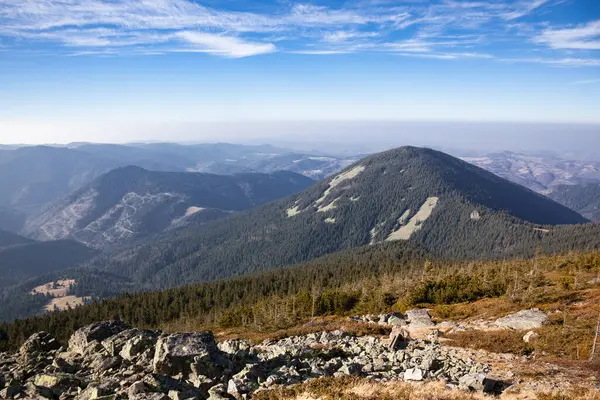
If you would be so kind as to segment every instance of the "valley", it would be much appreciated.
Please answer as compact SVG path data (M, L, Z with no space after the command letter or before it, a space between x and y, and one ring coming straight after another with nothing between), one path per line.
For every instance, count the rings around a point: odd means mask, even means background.
M47 312L52 312L71 309L82 305L90 299L85 297L78 297L68 294L71 288L76 285L76 281L71 279L72 280L61 280L54 282L50 282L34 287L31 292L34 295L41 294L49 297L52 299L42 308Z

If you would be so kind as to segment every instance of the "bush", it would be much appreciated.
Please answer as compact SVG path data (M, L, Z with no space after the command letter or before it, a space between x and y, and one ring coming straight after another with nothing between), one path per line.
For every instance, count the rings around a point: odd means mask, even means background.
M435 281L426 281L412 291L410 297L411 304L453 304L476 301L482 298L490 297L500 297L506 293L506 284L498 280L494 280L486 283L480 276L471 276L459 274L454 274Z

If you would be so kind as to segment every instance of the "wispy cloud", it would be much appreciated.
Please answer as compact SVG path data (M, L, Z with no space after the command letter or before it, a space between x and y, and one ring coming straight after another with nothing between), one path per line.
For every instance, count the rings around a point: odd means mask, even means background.
M600 78L598 79L593 79L576 81L569 83L572 85L584 85L595 84L600 83Z
M237 58L270 53L276 51L276 47L270 43L263 43L244 41L237 38L202 32L187 32L179 32L177 36L196 46L196 50L200 47L207 52L219 54L224 56Z
M600 20L583 25L553 28L546 24L530 24L525 17L547 10L565 0L348 0L341 6L326 6L285 0L275 8L261 8L260 3L253 3L252 13L243 8L245 2L239 2L239 10L212 8L196 0L0 0L0 39L10 39L11 46L16 47L23 43L55 46L54 50L72 55L141 54L166 54L174 51L203 53L234 58L260 55L279 51L318 55L371 51L395 53L430 54L430 58L451 59L464 58L469 54L485 54L498 59L502 58L489 47L497 42L508 43L521 49L526 46L558 50L592 50L600 48ZM551 64L557 59L578 60L577 55L549 54L546 63ZM584 61L571 65L595 65L594 60Z
M600 20L596 20L573 28L553 29L545 30L534 40L539 43L544 43L555 49L567 49L600 50Z
M524 63L535 63L559 66L566 67L600 67L600 59L594 58L548 58L535 57L531 58L498 58L498 60L503 62Z

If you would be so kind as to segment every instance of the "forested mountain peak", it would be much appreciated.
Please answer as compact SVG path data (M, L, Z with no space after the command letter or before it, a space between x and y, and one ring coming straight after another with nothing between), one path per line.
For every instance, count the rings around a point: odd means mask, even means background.
M467 202L497 211L503 212L531 223L552 225L587 222L580 215L530 190L510 182L480 168L444 153L430 149L407 146L374 155L363 160L298 196L295 201L287 210L287 216L292 217L304 211L329 212L352 204L357 205L362 202L368 202L370 209L381 217L386 215L393 220L404 219L407 224L412 216L429 214L428 208L435 208L441 202L457 197ZM469 212L476 219L481 217L481 211L475 208ZM386 221L380 220L380 224Z

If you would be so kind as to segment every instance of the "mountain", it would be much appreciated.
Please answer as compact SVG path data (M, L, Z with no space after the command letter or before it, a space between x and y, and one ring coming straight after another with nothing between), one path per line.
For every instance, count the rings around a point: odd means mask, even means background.
M361 156L342 158L327 156L321 156L297 153L273 154L265 155L257 159L245 159L237 160L231 159L197 166L196 170L214 173L225 174L244 172L255 172L270 173L276 171L282 170L294 172L319 180L338 172L362 158Z
M33 243L34 241L30 239L23 237L13 233L2 230L0 230L0 249L16 245L20 245Z
M75 143L64 147L36 146L0 149L0 229L18 230L22 221L13 221L8 225L3 224L3 208L14 209L19 213L34 214L49 205L88 184L101 175L113 169L132 165L155 171L184 172L200 172L222 174L251 173L270 173L280 170L287 170L318 179L337 171L356 159L343 159L294 153L290 150L267 145L239 145L222 143L194 145L185 145L164 143L156 144L134 144L126 145Z
M97 252L79 243L69 240L64 240L48 242L36 242L23 238L18 243L5 247L0 247L0 287L5 287L21 283L26 280L40 275L65 269L81 263L93 257ZM6 238L0 231L0 243L6 243Z
M281 155L258 161L249 166L257 171L268 172L279 170L285 170L303 174L312 178L319 180L336 173L344 169L362 158L362 156L357 156L345 158L341 158L329 156L320 156L295 153Z
M246 274L304 261L345 249L389 241L407 241L422 246L434 256L462 258L495 258L518 254L529 254L546 241L558 242L564 248L574 245L562 236L563 229L551 225L586 223L585 219L573 211L541 195L446 154L428 149L405 147L367 157L344 171L293 196L226 219L210 223L199 229L193 225L110 255L102 255L90 262L88 268L119 274L138 283L139 288L161 288ZM584 235L583 244L577 242L577 246L591 246L596 244L587 242L589 235Z
M22 228L24 226L26 217L23 213L11 208L4 207L0 207L0 230L4 230L12 232L19 232Z
M198 173L149 171L138 167L131 166L117 169L103 175L88 185L29 219L24 231L28 236L43 240L51 240L71 238L94 247L101 247L112 244L120 244L172 228L186 225L192 220L196 226L273 200L282 198L306 188L314 183L310 178L290 172L277 172L270 174L239 174L228 176Z
M466 161L485 169L497 175L541 193L546 194L550 192L556 187L562 185L576 185L596 182L600 182L600 162L568 160L554 155L545 154L539 155L530 155L511 152L503 152L499 153L493 153L477 156L461 157Z
M19 211L30 212L38 209L70 193L105 172L118 166L116 162L75 150L42 146L25 147L14 150L6 150L0 151L0 206L18 209Z
M592 183L594 184L578 185L562 185L555 187L549 195L549 197L559 203L576 211L585 217L591 220L600 222L600 183Z

